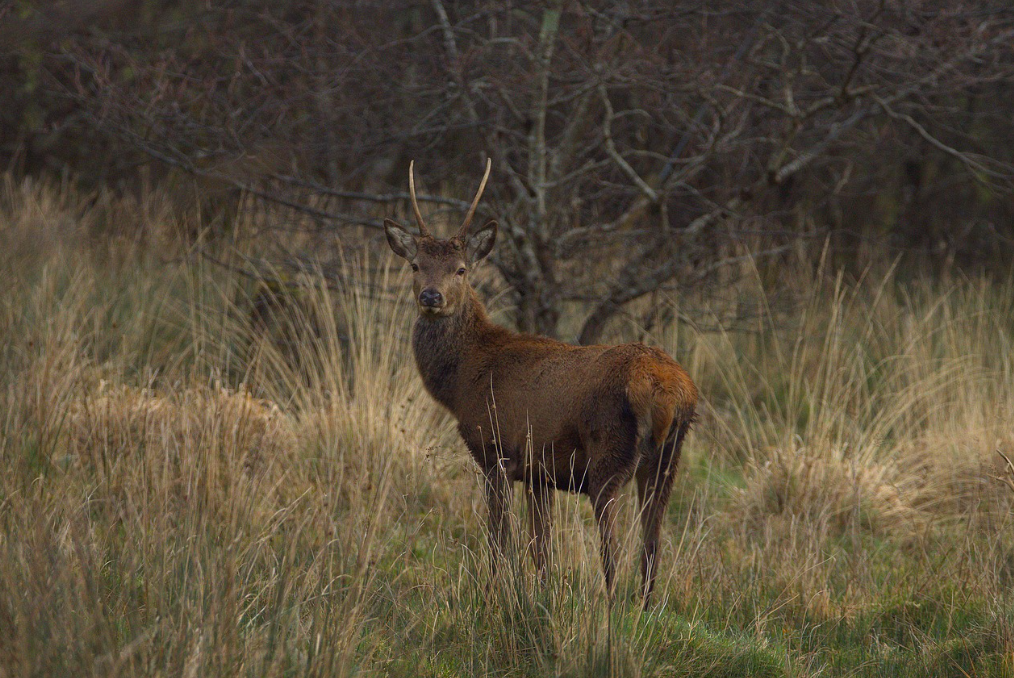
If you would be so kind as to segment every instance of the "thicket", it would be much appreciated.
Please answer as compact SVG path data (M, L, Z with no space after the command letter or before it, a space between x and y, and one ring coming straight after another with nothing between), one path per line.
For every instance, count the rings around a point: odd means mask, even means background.
M668 0L624 2L457 0L168 2L153 0L66 0L0 3L0 87L7 95L0 116L0 160L19 176L68 176L83 187L139 196L151 185L166 190L192 219L192 233L229 231L241 211L271 213L255 237L279 246L272 264L296 269L308 252L287 247L293 230L340 238L347 249L379 235L380 215L405 212L407 163L415 158L426 211L455 223L489 156L495 168L482 210L500 220L504 237L493 262L509 294L513 321L519 328L591 343L625 315L650 326L666 308L661 298L723 283L744 254L770 263L773 276L801 244L819 252L830 237L832 262L857 274L872 261L901 259L899 274L948 268L1009 272L1014 234L1011 187L1014 135L1009 112L1014 76L1014 12L1005 0L672 2Z

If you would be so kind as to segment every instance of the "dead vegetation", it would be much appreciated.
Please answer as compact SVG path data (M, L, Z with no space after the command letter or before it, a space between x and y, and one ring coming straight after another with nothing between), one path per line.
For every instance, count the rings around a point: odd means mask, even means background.
M451 424L425 397L406 344L413 309L393 296L317 285L301 293L320 321L313 331L291 332L288 350L259 339L248 318L255 282L196 257L166 261L133 241L95 241L98 208L62 187L7 183L0 204L0 239L12 245L0 259L6 291L0 299L0 626L0 675L597 675L937 675L960 670L972 676L1009 673L1014 631L1010 584L1014 579L1014 438L1014 344L1010 287L983 280L899 283L888 273L851 283L836 275L784 272L783 285L808 285L809 303L791 315L766 317L752 330L704 331L682 322L661 326L644 336L681 360L706 397L705 415L688 443L663 536L657 609L642 614L635 603L637 534L630 496L622 499L618 605L604 606L591 513L577 501L558 501L548 579L538 584L526 562L498 589L485 588L481 487ZM374 285L397 291L400 281L375 266L361 269ZM737 295L765 295L761 284L741 282Z

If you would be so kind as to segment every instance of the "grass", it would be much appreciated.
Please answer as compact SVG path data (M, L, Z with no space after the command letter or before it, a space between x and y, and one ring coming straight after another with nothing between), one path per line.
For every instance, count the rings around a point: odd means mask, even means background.
M450 420L423 392L406 343L414 312L402 293L400 270L351 265L367 284L330 292L312 275L298 291L275 289L186 255L155 195L137 204L85 200L64 187L7 181L0 196L0 278L0 533L0 676L384 675L389 676L1014 676L1014 491L995 479L1005 472L998 450L1014 457L1014 295L1010 285L972 279L897 282L890 271L855 282L810 261L782 273L780 286L808 290L796 313L768 310L749 331L724 329L719 316L657 329L648 337L685 363L706 396L700 423L689 439L664 533L657 606L643 613L637 600L633 501L625 497L623 560L617 604L606 604L589 507L577 497L559 497L549 578L536 582L530 563L518 558L494 584L487 577L480 484ZM748 281L729 293L762 301L777 291ZM617 329L617 340L640 335L634 327Z

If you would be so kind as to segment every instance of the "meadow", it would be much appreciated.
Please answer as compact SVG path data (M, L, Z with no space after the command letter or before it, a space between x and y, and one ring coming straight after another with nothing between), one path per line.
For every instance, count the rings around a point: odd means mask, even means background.
M655 606L640 610L633 489L625 495L618 595L611 606L605 594L590 508L586 499L560 495L548 578L539 582L528 559L518 556L489 584L480 480L449 419L424 393L407 345L414 309L405 286L409 276L381 245L362 260L343 263L348 285L336 287L309 273L290 286L272 286L193 254L174 237L173 218L157 199L121 204L78 194L65 186L3 179L0 194L0 676L1014 676L1014 470L1003 459L1014 457L1014 283L959 275L901 278L890 264L847 276L819 257L803 253L776 273L745 267L730 287L672 301L672 322L646 330L630 322L618 325L611 340L642 340L662 347L688 368L704 397L700 419L688 440L665 525ZM760 309L748 321L726 321L737 305ZM787 289L796 295L789 311L779 301Z

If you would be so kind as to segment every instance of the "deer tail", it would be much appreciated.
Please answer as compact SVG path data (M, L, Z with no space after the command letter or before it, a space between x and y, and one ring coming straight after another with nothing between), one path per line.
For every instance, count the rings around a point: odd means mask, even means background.
M664 360L640 359L633 365L627 389L627 397L637 422L638 434L638 447L642 449L648 447L657 449L674 436L679 429L690 425L694 419L697 401L697 390L688 374L676 363L666 356Z

